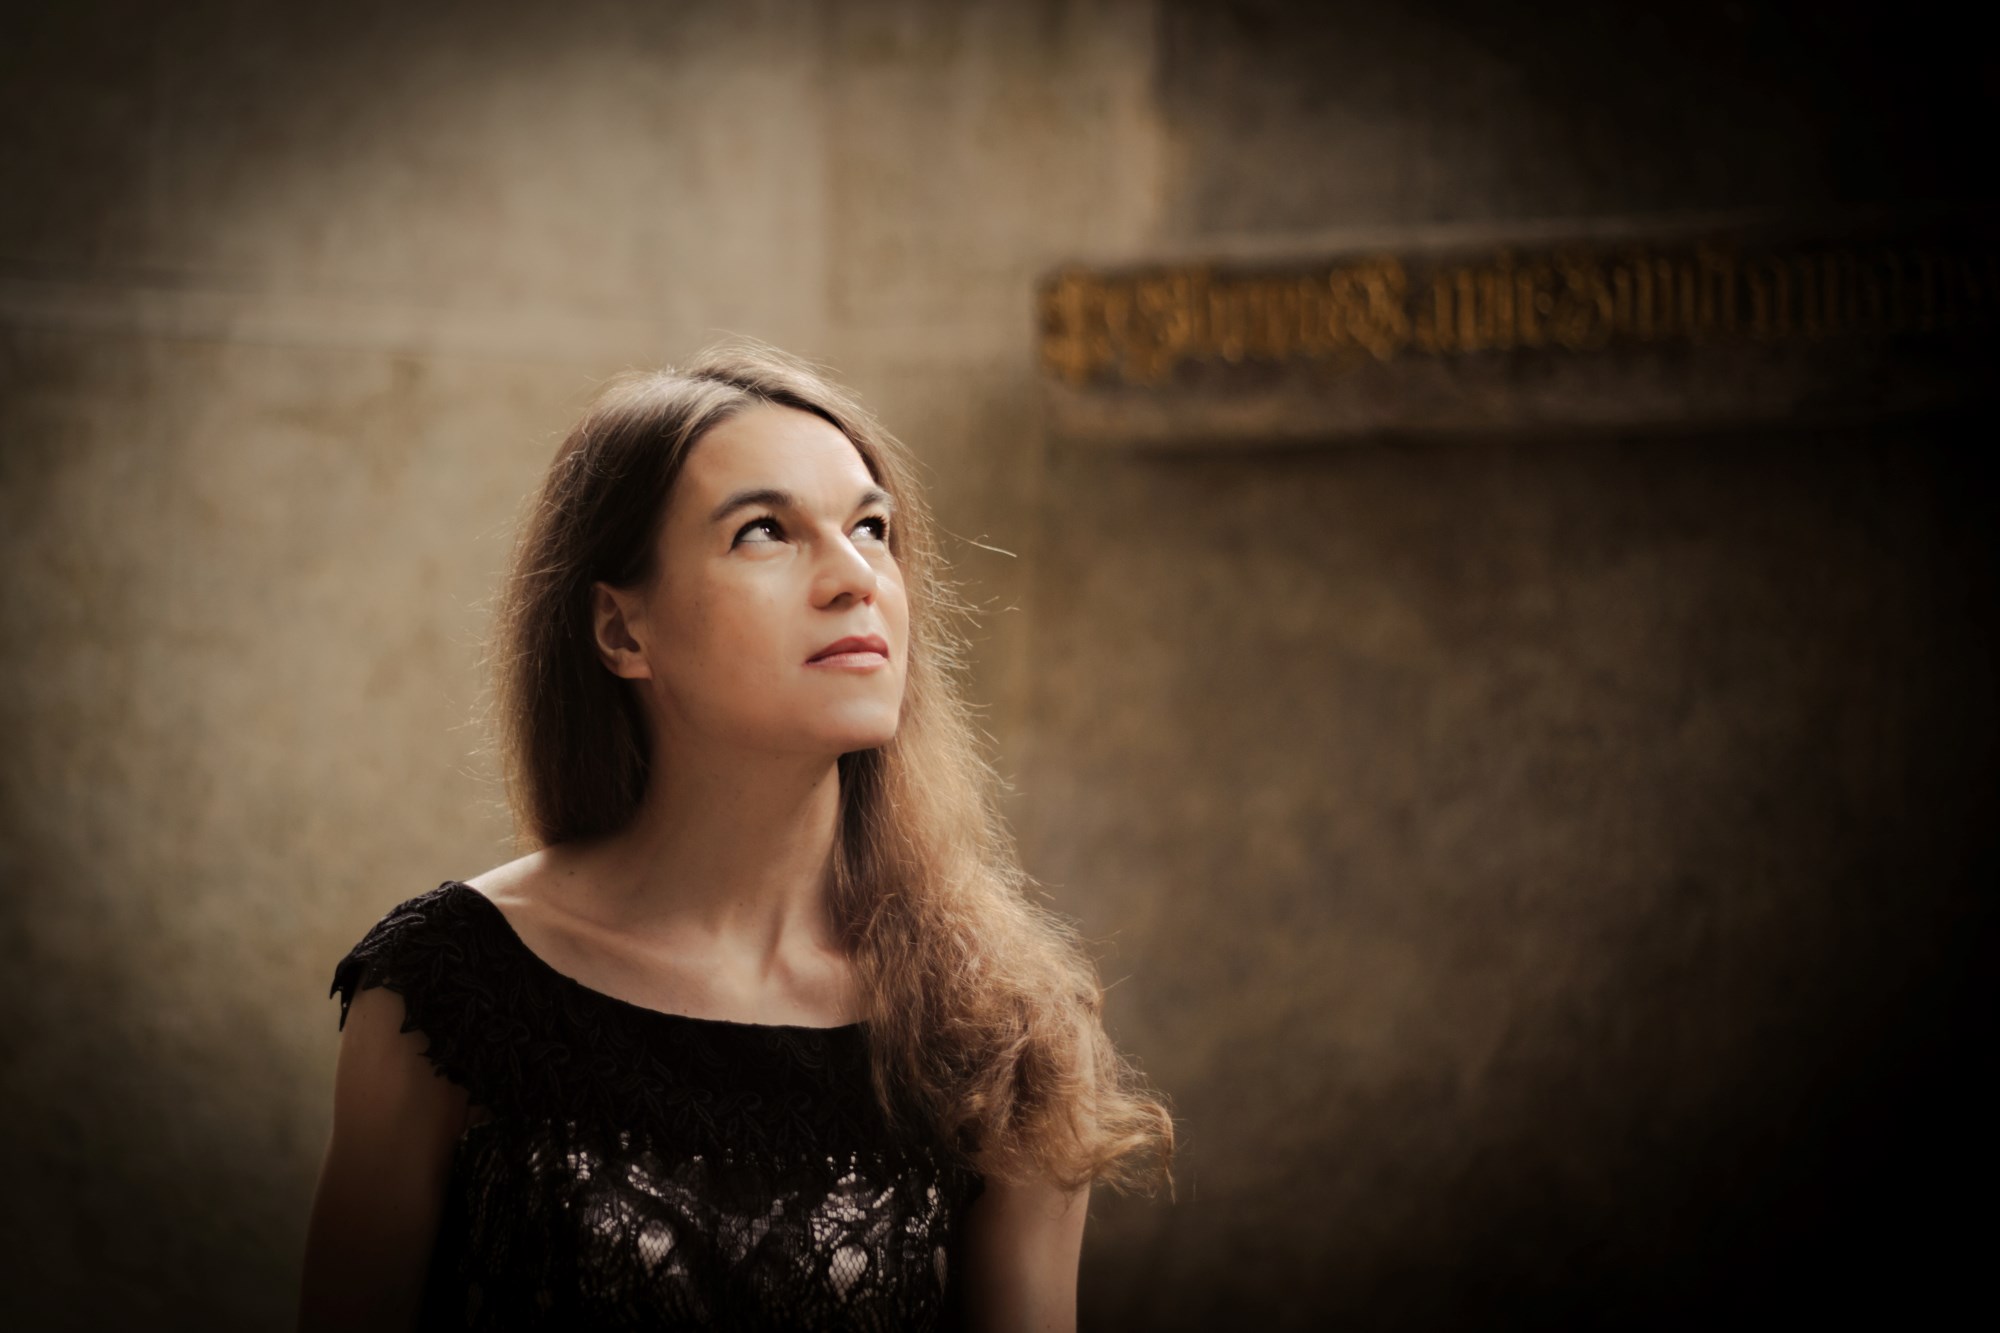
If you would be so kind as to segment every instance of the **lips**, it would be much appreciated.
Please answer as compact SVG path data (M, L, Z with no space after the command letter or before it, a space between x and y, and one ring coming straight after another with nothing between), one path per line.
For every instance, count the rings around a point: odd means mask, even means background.
M886 658L888 654L887 644L880 636L847 636L825 647L808 659L809 662L845 653L876 653Z

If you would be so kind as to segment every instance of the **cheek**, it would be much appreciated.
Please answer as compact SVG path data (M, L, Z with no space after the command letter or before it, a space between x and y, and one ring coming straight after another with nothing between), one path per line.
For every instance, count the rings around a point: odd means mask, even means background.
M713 700L768 690L783 670L786 644L781 641L774 609L753 591L729 588L670 609L660 630L667 657L666 679L679 692Z
M892 586L893 594L882 599L883 616L891 625L895 633L907 644L908 639L909 609L906 592L899 583Z

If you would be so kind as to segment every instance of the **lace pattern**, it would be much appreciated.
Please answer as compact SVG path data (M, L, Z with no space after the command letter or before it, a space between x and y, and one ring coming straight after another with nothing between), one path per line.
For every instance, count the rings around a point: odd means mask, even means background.
M974 1170L941 1144L890 1131L871 1092L866 1024L824 1029L708 1021L639 1007L580 985L530 952L497 907L471 886L451 880L390 910L337 965L332 992L341 998L341 1025L357 992L381 984L403 996L406 1029L425 1033L429 1060L491 1114L459 1139L425 1298L425 1327L469 1329L919 1329L957 1326L955 1267L964 1211L984 1186Z

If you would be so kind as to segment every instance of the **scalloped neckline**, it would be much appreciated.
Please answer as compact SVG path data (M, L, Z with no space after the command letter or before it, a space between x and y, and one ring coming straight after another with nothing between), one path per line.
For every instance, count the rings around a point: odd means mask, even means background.
M620 998L587 985L554 967L527 945L499 905L481 891L462 881L447 879L439 891L457 891L475 898L482 904L511 946L528 959L531 965L563 985L603 1003L644 1017L719 1031L730 1030L749 1033L815 1034L829 1037L861 1033L867 1026L865 1020L830 1026L756 1023L696 1016L657 1009Z

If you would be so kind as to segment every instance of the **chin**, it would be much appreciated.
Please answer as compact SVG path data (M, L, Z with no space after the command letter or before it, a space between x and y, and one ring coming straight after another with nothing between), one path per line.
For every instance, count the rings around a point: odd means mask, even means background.
M887 744L894 739L897 733L897 728L893 721L885 725L871 726L856 726L843 729L826 737L827 748L841 754L877 748Z
M889 728L855 732L851 733L834 741L834 747L842 754L878 748L887 744L895 738L896 730L893 726Z

